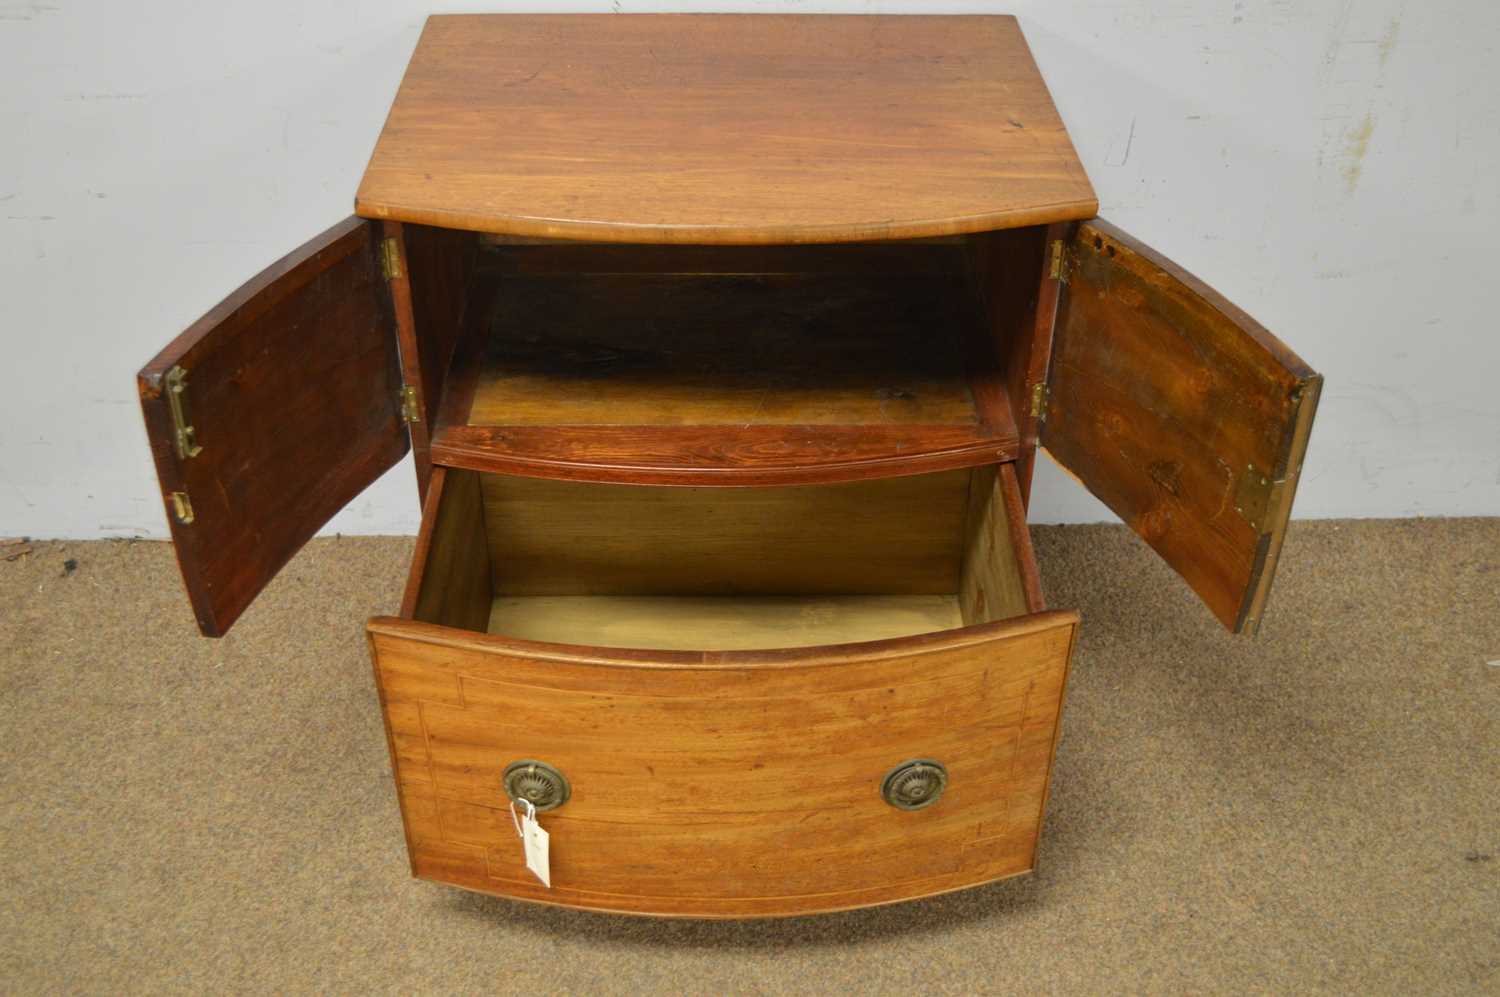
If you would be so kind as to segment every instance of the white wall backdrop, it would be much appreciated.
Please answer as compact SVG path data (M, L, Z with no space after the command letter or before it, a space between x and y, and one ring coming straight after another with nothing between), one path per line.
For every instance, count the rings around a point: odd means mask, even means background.
M1302 517L1500 514L1500 341L1494 321L1495 233L1500 231L1500 5L1427 0L1012 0L1008 2L510 3L494 0L433 6L413 0L260 0L256 4L102 0L0 1L0 414L0 534L51 537L164 536L167 529L134 396L133 374L160 346L250 275L351 211L354 190L426 13L522 9L1017 13L1100 196L1102 214L1193 270L1280 334L1328 378L1296 511ZM342 532L413 532L419 518L409 464L394 470L329 525ZM1092 521L1109 515L1061 473L1043 471L1034 505L1036 521Z

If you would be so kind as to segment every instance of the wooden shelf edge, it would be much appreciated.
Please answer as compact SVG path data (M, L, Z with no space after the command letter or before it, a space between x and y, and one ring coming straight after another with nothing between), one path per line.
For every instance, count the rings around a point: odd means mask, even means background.
M524 477L625 484L725 487L832 483L936 472L1016 460L1021 446L1015 430L987 429L977 426L816 426L692 427L624 426L512 427L439 426L431 447L435 464Z
M1098 200L1092 197L980 212L970 215L917 219L876 219L826 224L769 223L763 226L675 224L606 220L563 219L487 213L384 201L361 194L356 197L355 211L360 217L515 237L590 243L744 246L794 245L895 241L941 237L1093 219L1098 213Z

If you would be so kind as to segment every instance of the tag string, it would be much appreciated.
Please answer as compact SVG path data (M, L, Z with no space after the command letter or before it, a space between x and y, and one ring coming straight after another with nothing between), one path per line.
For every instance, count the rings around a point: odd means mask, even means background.
M521 822L516 813L516 801L512 798L509 807L514 827L518 836L524 838L524 831ZM525 811L526 819L535 822L536 818L536 807L528 800L522 799L521 802Z

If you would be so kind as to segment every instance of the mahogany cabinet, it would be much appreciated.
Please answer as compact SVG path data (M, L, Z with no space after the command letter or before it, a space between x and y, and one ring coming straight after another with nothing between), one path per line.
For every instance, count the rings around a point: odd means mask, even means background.
M1276 338L1193 276L1095 216L1095 197L1013 17L480 16L430 18L358 192L356 214L265 269L170 344L139 375L142 403L183 578L203 634L220 636L320 525L411 449L425 508L401 613L371 620L367 632L414 874L493 894L602 910L686 916L758 916L825 911L919 897L1033 869L1078 615L1045 607L1025 521L1032 467L1040 444L1152 546L1230 630L1251 633L1264 612L1322 380ZM526 798L551 836L550 887L526 870L510 802Z

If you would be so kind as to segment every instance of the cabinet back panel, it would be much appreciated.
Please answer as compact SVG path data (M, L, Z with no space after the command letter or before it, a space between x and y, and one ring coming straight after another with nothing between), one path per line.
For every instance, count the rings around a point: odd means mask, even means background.
M858 594L950 594L958 591L971 472L960 471L829 485L742 489L661 487L567 482L483 474L481 481L495 595Z
M966 297L960 274L900 275L569 275L509 278L502 282L492 327L480 360L467 424L477 426L644 425L976 425L977 417L963 343L982 323L977 304Z

